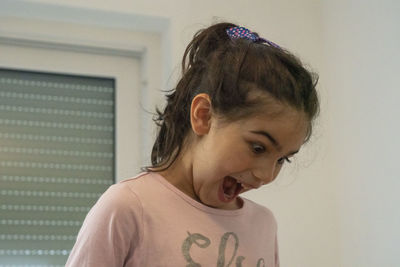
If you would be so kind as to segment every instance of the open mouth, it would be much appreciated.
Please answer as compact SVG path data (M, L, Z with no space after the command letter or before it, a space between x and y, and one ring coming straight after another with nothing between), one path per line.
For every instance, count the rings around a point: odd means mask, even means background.
M230 176L226 176L228 177L225 177L223 182L222 185L222 189L220 193L220 200L224 202L229 202L233 200L240 194L243 189L243 187L241 183L234 178Z

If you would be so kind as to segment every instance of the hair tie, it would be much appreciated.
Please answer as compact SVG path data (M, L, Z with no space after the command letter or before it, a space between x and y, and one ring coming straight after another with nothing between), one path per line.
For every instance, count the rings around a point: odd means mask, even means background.
M280 46L264 38L259 37L248 29L244 27L231 27L226 30L227 35L229 36L231 40L238 39L240 38L249 40L253 42L257 42L266 43L276 48L281 48Z

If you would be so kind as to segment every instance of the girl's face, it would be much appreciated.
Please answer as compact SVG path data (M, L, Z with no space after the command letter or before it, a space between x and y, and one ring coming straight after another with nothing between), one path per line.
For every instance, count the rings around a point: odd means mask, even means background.
M307 135L308 122L304 113L280 105L280 112L272 115L264 111L244 119L229 123L225 122L211 116L208 132L200 137L190 150L193 194L195 198L204 204L213 207L223 209L237 209L240 205L236 196L246 191L257 188L274 180L284 164L290 163L290 158L299 151Z

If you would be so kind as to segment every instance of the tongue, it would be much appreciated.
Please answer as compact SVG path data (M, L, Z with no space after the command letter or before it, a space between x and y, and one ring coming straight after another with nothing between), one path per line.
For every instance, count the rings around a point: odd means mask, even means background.
M235 194L236 189L237 187L237 183L235 179L229 176L224 179L223 187L224 193L227 198L232 198Z

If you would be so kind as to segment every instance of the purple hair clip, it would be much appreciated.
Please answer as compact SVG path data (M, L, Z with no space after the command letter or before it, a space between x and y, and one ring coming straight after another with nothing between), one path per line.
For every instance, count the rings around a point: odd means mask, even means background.
M280 46L266 39L259 37L255 34L246 28L244 27L231 27L226 30L227 33L231 40L240 38L249 40L253 42L257 42L266 43L276 48L281 48Z

